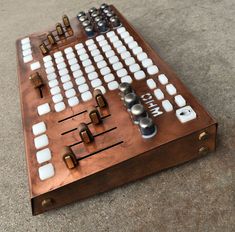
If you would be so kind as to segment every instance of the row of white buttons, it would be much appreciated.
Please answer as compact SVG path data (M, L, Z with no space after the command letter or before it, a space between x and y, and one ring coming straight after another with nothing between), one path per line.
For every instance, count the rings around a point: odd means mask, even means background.
M133 54L137 56L137 59L141 62L143 67L147 69L147 73L150 75L154 75L158 73L159 71L158 67L157 66L153 64L153 62L147 55L134 39L124 27L120 27L122 28L117 29L117 32L124 41L127 46L132 50Z
M52 158L50 149L48 148L43 148L47 146L48 146L49 142L48 136L46 134L42 134L46 132L46 125L44 122L40 122L38 123L33 125L32 128L33 134L39 137L35 137L34 139L34 143L37 150L39 149L43 149L36 152L37 163L41 164L48 161ZM55 173L53 165L50 163L49 163L39 167L38 171L39 173L39 177L41 180L45 180L54 176L54 172Z
M24 63L27 63L33 60L32 54L31 43L30 45L30 40L28 37L21 40L21 46L22 50L23 58Z

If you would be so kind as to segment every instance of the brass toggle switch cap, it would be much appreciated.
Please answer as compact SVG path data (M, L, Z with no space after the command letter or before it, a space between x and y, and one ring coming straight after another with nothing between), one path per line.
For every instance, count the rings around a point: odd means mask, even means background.
M64 31L62 25L59 23L56 24L56 29L58 36L60 36L64 35Z
M47 36L48 42L52 45L56 44L56 40L53 34L51 33L50 32Z
M97 124L101 123L102 121L102 119L99 112L96 107L92 106L88 111L88 113L92 123L96 125Z
M94 138L88 126L84 123L80 123L78 127L79 133L82 141L87 144L93 141L94 139Z
M107 107L108 104L106 100L101 91L102 90L97 89L95 91L94 89L93 96L95 97L97 105L101 108Z
M70 21L67 15L63 15L62 19L65 27L68 28L71 26L70 23Z
M63 151L63 159L68 169L72 169L75 168L78 164L77 160L75 155L70 147L65 147Z
M45 44L46 43L42 43L39 47L43 55L46 55L49 51L49 50Z
M35 88L41 88L43 85L43 80L41 76L40 76L38 72L37 72L33 74L29 77L29 79L34 87Z

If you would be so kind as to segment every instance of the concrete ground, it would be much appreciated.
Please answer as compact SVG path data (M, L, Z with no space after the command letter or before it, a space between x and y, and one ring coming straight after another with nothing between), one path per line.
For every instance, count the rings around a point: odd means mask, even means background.
M0 79L1 83L0 100L1 107L0 156L0 231L82 231L86 232L101 231L207 231L230 232L234 231L234 190L235 116L235 16L235 2L231 0L150 0L108 1L115 5L158 52L163 59L167 61L193 93L219 122L218 147L216 152L196 161L160 173L117 189L32 218L29 200L28 187L19 102L15 55L15 40L19 37L45 28L61 19L61 14L66 13L72 17L80 10L87 9L93 5L98 6L102 1L89 0L85 1L31 0L0 0Z

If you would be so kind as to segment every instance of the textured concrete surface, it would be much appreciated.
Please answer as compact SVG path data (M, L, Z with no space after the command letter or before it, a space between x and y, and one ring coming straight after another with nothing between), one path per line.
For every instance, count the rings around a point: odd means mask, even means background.
M80 1L72 0L68 1L0 0L0 78L1 82L0 99L1 108L0 153L0 231L83 231L87 232L100 231L207 231L229 232L234 230L234 181L233 177L235 148L235 53L235 2L230 0L151 0L109 1L115 4L133 25L143 34L146 39L172 67L194 94L217 119L219 123L218 148L216 152L199 160L165 171L142 180L94 197L36 217L32 217L30 208L27 181L17 83L15 55L15 39L35 31L42 30L58 21L64 12L73 17L78 11L102 3L94 0Z

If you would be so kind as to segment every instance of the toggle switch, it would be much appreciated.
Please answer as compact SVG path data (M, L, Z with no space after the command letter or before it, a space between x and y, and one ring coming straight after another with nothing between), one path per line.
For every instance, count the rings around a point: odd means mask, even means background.
M98 107L103 108L107 107L108 105L107 101L104 96L100 89L96 89L95 91L94 89L93 95L95 99L98 106Z
M58 36L63 36L64 35L64 31L62 25L59 23L56 24L56 29Z
M45 44L46 43L42 43L39 47L43 55L46 55L49 51L49 50Z
M70 28L71 27L70 22L70 21L67 15L63 15L62 19L63 23L66 28Z
M86 144L91 143L94 139L94 138L88 126L84 123L80 123L78 127L79 133L82 141Z
M92 106L88 111L88 113L92 123L96 125L96 124L100 124L102 121L101 115L100 114L96 107Z
M53 34L51 33L50 32L47 36L48 42L52 45L56 44L56 40Z
M157 131L157 129L153 122L154 121L150 118L147 117L143 118L142 118L139 123L139 127L143 138L151 138L156 135Z
M128 110L130 110L132 106L140 102L139 101L139 100L136 94L134 93L128 93L128 94L124 96L124 103Z
M125 95L126 95L133 92L132 86L128 83L126 82L124 82L120 84L119 87L121 98L123 100Z
M139 124L140 120L143 118L147 117L147 112L145 110L143 105L141 104L134 104L136 105L132 106L131 111L132 117L135 124Z
M68 169L72 169L76 167L78 164L77 160L75 155L70 147L64 147L63 152L63 159Z

